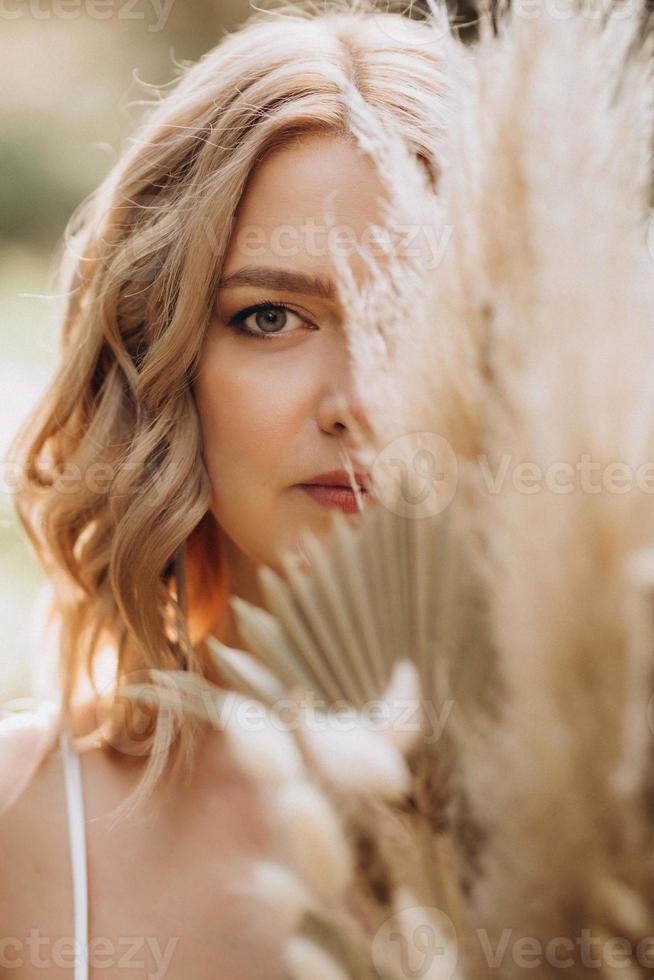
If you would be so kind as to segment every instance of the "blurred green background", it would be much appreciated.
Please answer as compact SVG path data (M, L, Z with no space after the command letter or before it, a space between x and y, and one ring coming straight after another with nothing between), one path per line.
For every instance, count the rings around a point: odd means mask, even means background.
M156 93L146 87L162 85L179 76L178 66L194 61L245 20L253 7L244 0L4 0L0 4L0 56L5 84L0 111L0 385L4 395L0 423L0 457L5 465L0 495L0 702L30 694L33 668L42 652L33 641L35 602L44 580L17 520L8 490L6 462L8 442L51 376L58 348L58 323L63 303L53 293L54 253L71 213L109 171L143 112L139 102L154 100Z

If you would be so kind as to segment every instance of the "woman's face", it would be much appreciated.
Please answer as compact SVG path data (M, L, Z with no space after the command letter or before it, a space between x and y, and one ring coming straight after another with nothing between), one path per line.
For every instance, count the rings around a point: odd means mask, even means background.
M346 408L365 427L365 410L355 395L342 311L335 294L336 268L329 253L346 249L348 237L363 244L382 217L378 198L385 194L372 164L346 139L314 133L270 153L253 173L242 200L224 264L213 317L203 348L194 391L204 440L204 457L213 488L212 511L224 539L232 592L253 597L254 566L261 561L279 570L278 556L283 549L296 550L303 527L320 533L328 528L331 509L298 485L318 475L343 468L339 446L353 446ZM324 227L326 205L332 205L335 224L347 227L340 236ZM346 253L356 280L362 282L363 264L350 247ZM247 310L271 301L285 309Z

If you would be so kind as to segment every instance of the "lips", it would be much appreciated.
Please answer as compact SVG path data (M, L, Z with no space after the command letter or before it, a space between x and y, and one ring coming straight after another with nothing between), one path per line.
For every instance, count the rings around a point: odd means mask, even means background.
M335 487L346 488L352 491L352 485L349 474L343 470L332 470L311 477L300 482L299 486L306 486ZM369 475L365 473L355 472L354 477L359 489L363 492L368 491L370 482Z
M297 486L317 503L324 507L335 507L347 513L354 513L360 510L357 496L351 488L337 485L328 486L317 484L301 484ZM367 501L369 496L367 490L361 490L360 498Z
M368 473L354 471L354 478L358 488L358 493L353 490L349 475L345 470L339 469L318 474L304 480L296 485L317 503L324 507L335 507L347 513L354 513L363 509L374 499L370 491L370 478Z

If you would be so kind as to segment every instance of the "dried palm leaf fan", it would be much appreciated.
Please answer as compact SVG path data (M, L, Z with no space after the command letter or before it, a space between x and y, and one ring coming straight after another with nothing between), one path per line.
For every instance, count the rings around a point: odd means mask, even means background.
M335 513L327 542L306 536L303 557L285 556L285 578L261 569L266 610L232 600L248 652L213 644L216 659L235 690L222 692L190 674L166 674L170 703L219 723L242 766L267 789L271 819L280 829L280 860L257 864L241 887L268 898L284 911L290 978L465 978L539 976L645 977L653 963L652 734L648 726L652 681L653 505L643 486L624 492L606 490L606 467L617 462L641 475L653 447L654 269L647 242L652 155L652 37L618 5L602 16L558 4L557 16L504 11L494 32L482 16L478 45L465 50L450 36L443 11L432 9L434 41L442 52L449 125L432 135L443 167L437 197L431 195L397 138L351 94L352 128L388 178L390 228L417 222L452 231L442 262L427 270L423 255L370 264L373 286L359 292L343 262L341 288L352 317L350 343L374 432L356 450L371 462L378 505L361 513L358 525ZM435 484L417 507L415 477L431 452ZM262 725L253 733L237 723L233 708L260 704ZM599 493L582 477L585 456L600 473Z

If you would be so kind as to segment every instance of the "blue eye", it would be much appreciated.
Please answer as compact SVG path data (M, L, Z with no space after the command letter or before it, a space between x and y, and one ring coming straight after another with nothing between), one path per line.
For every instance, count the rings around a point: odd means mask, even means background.
M306 319L284 304L267 301L246 308L238 312L228 321L228 325L241 333L258 339L271 340L276 336L287 336L295 330L284 330L288 324L288 314L297 317L301 322L306 323ZM254 317L255 328L246 325L247 320Z

